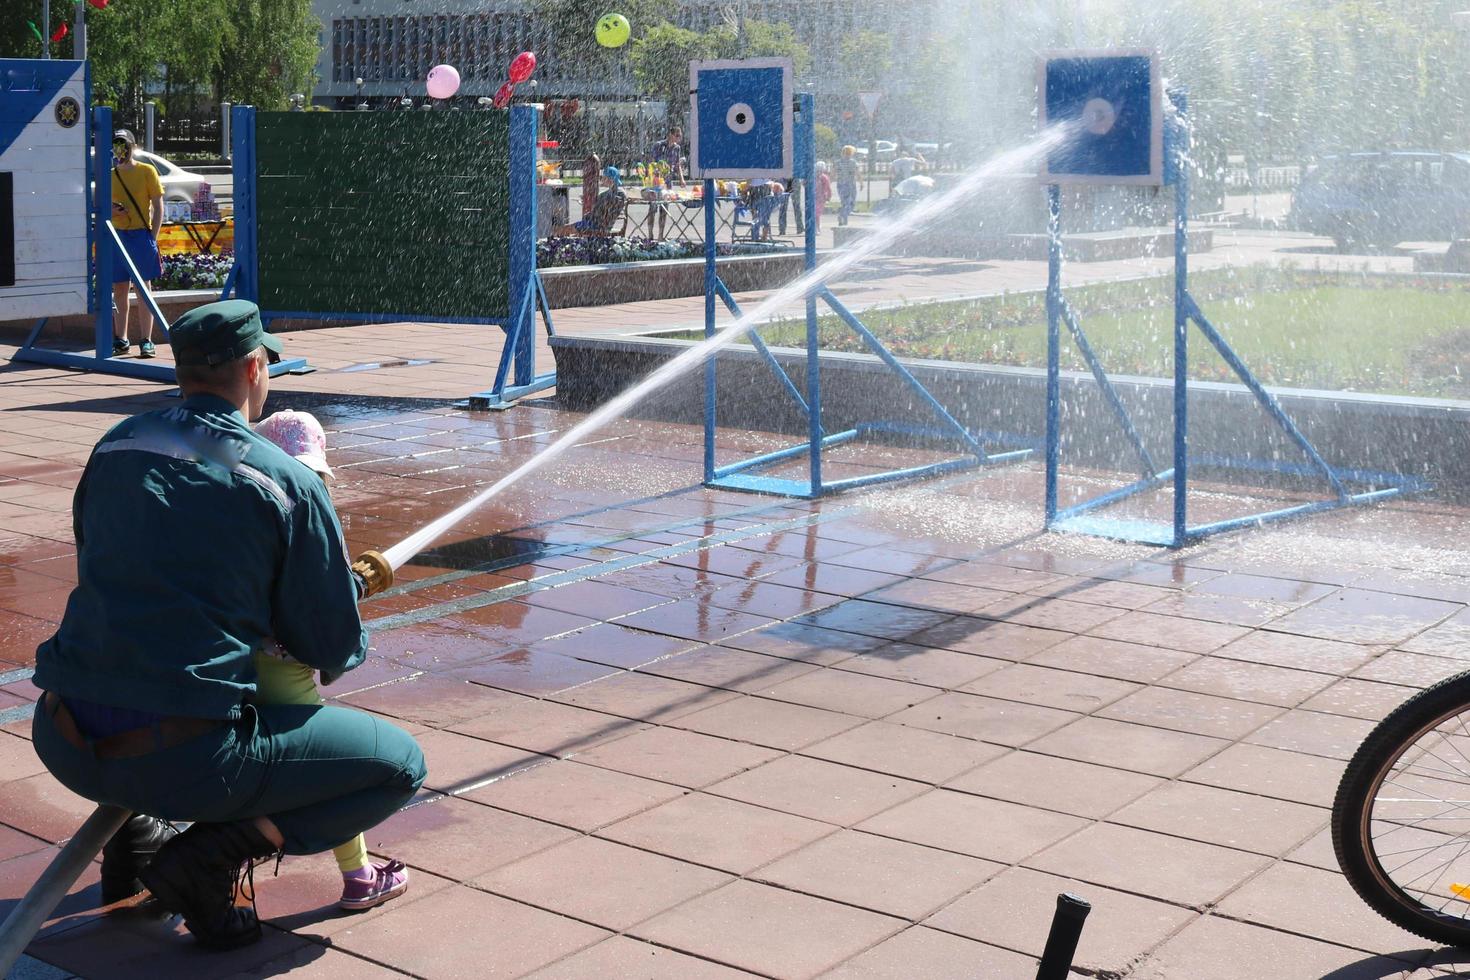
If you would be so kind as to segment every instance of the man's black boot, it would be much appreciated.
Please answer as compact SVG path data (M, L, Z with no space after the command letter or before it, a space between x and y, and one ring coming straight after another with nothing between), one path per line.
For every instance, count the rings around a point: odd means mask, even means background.
M254 906L252 859L272 855L278 850L249 820L226 823L197 823L162 846L151 864L140 875L142 882L165 909L182 914L187 928L201 944L217 949L230 949L256 942L262 937ZM234 901L243 884L247 888L251 906L237 906Z
M103 903L109 905L137 894L144 888L138 877L164 843L179 833L170 822L162 819L141 814L133 814L102 848L101 886Z

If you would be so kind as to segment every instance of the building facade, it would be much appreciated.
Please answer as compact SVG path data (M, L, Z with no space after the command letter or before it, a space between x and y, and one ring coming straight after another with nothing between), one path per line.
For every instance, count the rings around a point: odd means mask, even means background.
M508 63L520 50L535 50L538 60L536 99L577 99L586 102L636 102L640 94L625 59L610 73L589 76L558 57L554 41L525 0L314 0L313 9L323 23L315 100L321 104L349 105L360 95L370 101L424 94L424 79L431 66L447 62L461 72L463 94L472 97L492 95L503 81ZM737 20L742 9L747 19L789 24L811 53L813 62L805 80L819 97L852 94L842 75L838 55L841 39L857 31L875 30L892 36L894 64L907 64L917 57L924 40L943 27L940 14L960 0L729 0L681 0L676 19L680 26L699 31Z

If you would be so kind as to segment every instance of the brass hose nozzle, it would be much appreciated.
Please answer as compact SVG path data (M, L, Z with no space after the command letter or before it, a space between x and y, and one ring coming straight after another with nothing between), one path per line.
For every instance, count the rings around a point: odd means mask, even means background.
M362 577L366 587L365 598L384 591L392 586L394 579L394 573L392 567L380 552L369 550L362 553L352 564L351 568Z

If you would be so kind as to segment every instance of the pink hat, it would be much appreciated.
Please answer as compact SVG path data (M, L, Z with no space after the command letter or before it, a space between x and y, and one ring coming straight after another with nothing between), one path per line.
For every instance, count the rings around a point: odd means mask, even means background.
M285 410L276 413L258 422L255 428L256 432L323 476L330 478L335 476L326 460L326 440L324 431L319 421L312 414L291 410Z

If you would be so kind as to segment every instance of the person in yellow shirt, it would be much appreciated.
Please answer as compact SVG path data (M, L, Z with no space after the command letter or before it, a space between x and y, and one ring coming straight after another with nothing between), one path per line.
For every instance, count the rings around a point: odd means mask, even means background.
M128 129L118 129L113 140L114 162L111 182L112 204L112 221L130 258L148 287L161 273L161 261L157 241L164 215L162 186L156 169L148 164L135 161L136 139ZM130 304L130 277L126 264L117 256L113 265L114 328L113 356L129 352L128 327ZM153 315L139 299L139 357L152 359L156 352L152 341Z

